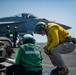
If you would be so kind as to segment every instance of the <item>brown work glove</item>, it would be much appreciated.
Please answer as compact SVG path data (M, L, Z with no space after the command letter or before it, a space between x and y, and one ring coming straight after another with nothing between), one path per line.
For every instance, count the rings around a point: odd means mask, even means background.
M44 49L44 53L48 55L52 54L48 51L48 50L46 46L42 49Z

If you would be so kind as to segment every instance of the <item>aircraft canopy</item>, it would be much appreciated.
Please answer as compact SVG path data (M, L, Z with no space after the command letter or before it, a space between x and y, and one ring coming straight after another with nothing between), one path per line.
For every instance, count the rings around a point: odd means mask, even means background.
M28 18L38 18L36 16L30 13L22 13L15 16L18 16L16 17Z

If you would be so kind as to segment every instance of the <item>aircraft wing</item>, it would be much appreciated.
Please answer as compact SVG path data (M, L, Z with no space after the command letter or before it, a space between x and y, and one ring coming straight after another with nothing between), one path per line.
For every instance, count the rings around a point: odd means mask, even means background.
M65 24L62 24L54 21L50 21L44 18L43 19L39 19L40 23L41 21L47 23L45 24L51 23L55 23L61 26L67 30L72 28L71 27Z
M67 25L55 22L53 22L61 26L67 30L73 28Z
M5 25L14 24L18 24L23 23L25 19L21 17L6 17L4 18L0 18L0 25Z
M0 25L6 25L17 24L21 24L25 22L0 22Z
M18 21L24 21L25 19L21 17L7 17L3 18L0 18L0 22L8 22L15 21L13 22Z

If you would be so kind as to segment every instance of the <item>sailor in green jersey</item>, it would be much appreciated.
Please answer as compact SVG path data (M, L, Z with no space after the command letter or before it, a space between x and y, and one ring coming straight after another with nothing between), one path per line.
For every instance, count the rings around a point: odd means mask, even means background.
M8 25L5 32L5 35L8 39L10 36L10 26Z
M25 34L27 35L24 35L23 40L23 45L21 45L18 51L18 53L15 61L16 65L15 64L13 71L14 69L14 75L42 75L42 61L41 48L37 45L35 43L35 39L33 38L34 37L29 34ZM7 68L7 74L5 75L10 75L8 72L9 68Z

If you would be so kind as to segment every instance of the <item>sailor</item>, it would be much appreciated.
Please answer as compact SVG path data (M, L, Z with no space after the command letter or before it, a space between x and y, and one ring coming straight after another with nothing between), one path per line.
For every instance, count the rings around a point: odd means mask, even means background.
M17 27L15 25L13 33L13 42L14 42L13 46L16 47L16 43L17 37Z
M21 45L18 51L18 52L15 62L16 65L15 65L8 67L7 67L6 71L6 75L12 75L13 71L14 73L14 75L42 75L42 58L41 49L35 42L35 40L32 35L28 34L27 34L23 36L23 45Z
M62 58L61 54L64 54L72 52L75 50L75 44L73 38L70 34L69 32L59 25L54 23L50 23L48 26L46 23L42 22L38 22L35 28L35 33L45 35L47 36L47 42L45 47L44 48L44 52L48 55L51 60L53 65L57 67L51 71L54 73L56 73L60 75L65 75L69 72L68 68Z
M5 32L5 36L8 38L10 38L10 26L8 25Z

